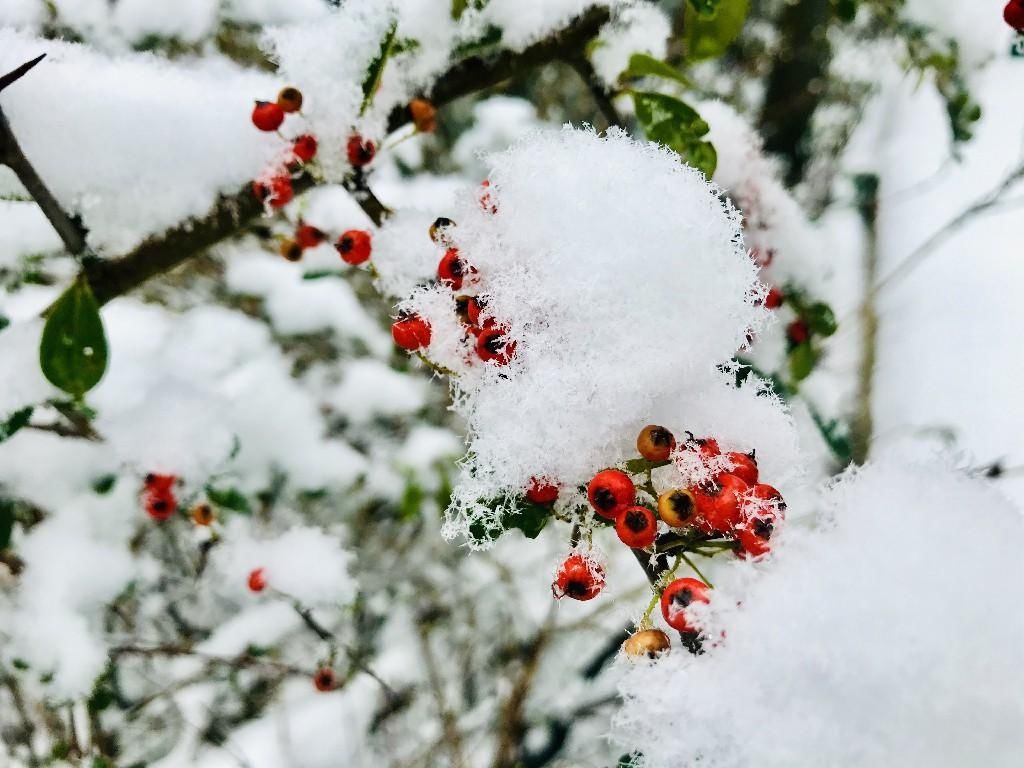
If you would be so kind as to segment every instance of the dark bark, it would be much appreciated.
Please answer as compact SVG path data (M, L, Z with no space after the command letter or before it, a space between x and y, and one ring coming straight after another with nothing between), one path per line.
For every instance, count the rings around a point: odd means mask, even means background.
M769 76L759 126L767 151L784 159L787 166L785 181L790 186L800 183L811 155L807 143L811 121L824 92L824 83L831 56L827 33L831 12L831 0L801 0L784 6L779 23L781 37L778 58Z

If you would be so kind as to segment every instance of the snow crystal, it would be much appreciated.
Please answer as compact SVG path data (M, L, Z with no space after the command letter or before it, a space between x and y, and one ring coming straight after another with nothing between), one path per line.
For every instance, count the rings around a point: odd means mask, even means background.
M538 119L536 108L529 100L507 96L492 96L473 105L473 125L460 135L452 150L452 155L467 175L483 178L488 169L484 155L502 151L531 132L544 129L545 125Z
M591 0L492 0L480 11L480 17L483 22L496 26L502 30L502 45L513 50L521 50L552 32L567 25L570 21L584 13L589 8L598 4ZM614 0L600 4L611 6L623 4L622 0Z
M641 748L651 768L697 764L714 768L826 765L843 768L885 765L928 766L1016 766L1024 746L1020 724L1024 719L1024 670L1018 660L1024 637L1024 570L1017 544L1024 533L1022 514L991 488L938 466L918 467L878 464L845 476L827 496L824 520L814 531L787 525L784 544L769 562L729 569L730 579L720 575L706 622L709 637L723 637L698 658L676 651L659 663L627 670L621 688L626 700L617 718L617 737L628 748Z

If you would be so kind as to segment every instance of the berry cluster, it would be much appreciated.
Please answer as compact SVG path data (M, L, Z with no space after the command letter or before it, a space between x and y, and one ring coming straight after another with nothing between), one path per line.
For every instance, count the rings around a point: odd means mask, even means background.
M437 268L437 280L454 292L455 311L464 329L464 339L471 352L467 359L467 363L475 357L485 362L492 362L500 366L507 365L515 357L516 341L508 339L508 327L487 312L487 296L461 291L475 288L478 272L463 256L452 240L452 231L456 224L450 219L441 216L430 226L429 235L433 242L445 248ZM399 316L392 328L393 337L399 346L410 351L415 351L429 344L431 336L430 324L418 315L404 314ZM495 214L498 208L493 204L486 180L480 204Z
M688 563L687 551L710 557L719 552L732 552L742 559L762 557L770 551L772 534L783 519L786 505L780 493L772 486L761 482L755 454L722 451L715 437L697 438L687 432L687 439L679 444L671 431L661 425L645 425L635 442L640 458L626 462L624 469L610 467L595 474L586 487L586 499L598 518L611 522L621 543L654 556L678 553L676 564L655 587L655 596L636 633L623 646L628 655L655 655L670 647L668 635L649 626L649 615L657 601L666 624L680 632L692 645L700 633L689 608L710 601L710 585L702 578L672 578L681 559ZM560 564L551 588L555 597L589 601L598 595L605 585L605 570L593 553L575 550ZM534 505L551 505L558 499L559 487L549 480L534 477L523 495ZM656 492L651 471L674 464L681 475L700 479Z
M294 197L292 174L313 161L318 151L318 143L316 137L310 134L303 134L289 140L290 147L262 176L253 183L253 193L258 200L271 208L278 209L288 204ZM278 132L288 114L300 112L303 102L302 92L290 86L282 89L274 102L257 101L251 116L252 122L259 130L267 132ZM358 170L370 164L376 155L377 147L375 143L353 131L346 143L346 153L349 163ZM416 107L421 121L427 121L427 113L422 106Z
M290 141L290 149L264 176L253 183L253 192L258 200L273 208L280 208L288 204L294 197L291 172L312 161L317 152L318 144L315 136L303 134ZM288 114L298 113L302 106L303 98L301 91L291 86L281 89L275 102L257 101L251 116L253 124L261 131L270 132L278 131Z
M1005 21L1010 27L1019 32L1024 32L1024 0L1009 0L1004 8L1003 16Z
M301 259L305 250L316 247L328 239L327 233L318 228L300 221L292 238L282 238L279 249L282 256L289 261L296 262ZM345 263L355 266L364 264L370 259L372 236L370 232L365 230L346 230L335 241L334 246Z

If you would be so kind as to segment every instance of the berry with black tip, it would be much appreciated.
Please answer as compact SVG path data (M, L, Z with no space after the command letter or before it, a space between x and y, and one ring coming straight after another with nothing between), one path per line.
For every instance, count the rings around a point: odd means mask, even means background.
M253 183L253 191L257 200L276 209L283 207L294 198L294 191L290 177L286 175L278 175L267 181L257 181Z
M688 489L672 489L664 492L659 496L657 505L659 517L670 527L683 527L694 525L697 521L698 516L697 509L697 500L693 492Z
M292 151L293 155L299 160L304 163L310 162L316 155L318 148L318 143L315 137L308 134L297 137L294 141Z
M657 519L651 510L643 506L633 506L625 509L616 519L615 526L616 533L621 541L628 546L635 549L641 549L651 546L655 541L657 534Z
M710 603L709 587L699 580L687 577L674 580L666 587L661 596L660 603L662 614L667 624L678 631L691 633L698 631L691 616L687 615L689 607L695 603Z
M302 249L311 248L315 247L322 243L326 238L325 232L313 226L305 224L300 224L297 228L295 234L295 240Z
M428 230L430 239L436 243L444 245L450 245L451 239L451 229L455 227L455 222L448 218L444 217L438 217L431 225Z
M203 502L194 506L191 512L191 518L196 525L207 527L211 525L215 518L212 506L208 503Z
M712 499L711 508L705 507L701 512L702 521L708 532L726 534L730 533L738 525L742 522L744 498L749 488L748 484L734 474L728 473L722 473L711 486L712 490L709 494Z
M334 689L336 684L336 677L334 671L329 667L324 666L317 670L313 677L314 686L318 692L328 692Z
M675 438L671 431L664 427L656 425L647 425L642 429L637 438L636 445L638 451L643 458L653 462L667 461L676 444Z
M615 469L608 469L597 473L588 484L588 500L598 514L609 519L616 519L628 508L634 505L636 497L636 491L634 483L626 473Z
M728 471L741 479L749 485L753 485L757 483L759 474L755 455L738 452L730 452L725 455L733 467Z
M296 240L286 239L281 241L279 248L280 253L287 261L296 262L302 259L303 252L303 248Z
M508 339L506 330L499 328L482 329L477 336L476 351L479 358L486 362L493 362L499 365L506 365L514 358L516 349L516 341Z
M376 146L374 142L364 138L358 134L354 134L348 140L346 149L349 162L352 166L359 168L367 165L374 159L376 152Z
M280 127L284 120L285 114L283 109L277 103L262 101L257 101L253 110L251 117L253 123L259 130L267 132L275 131Z
M335 247L344 262L351 265L359 265L365 263L371 257L371 233L364 230L348 230L339 237Z
M566 558L557 571L552 587L552 593L557 600L566 597L581 601L589 601L601 593L605 583L605 572L603 566L591 558L579 553L575 553Z
M465 262L461 257L459 250L455 248L449 248L439 262L437 270L438 279L447 286L454 290L460 290L466 277L476 271L473 267Z
M297 112L301 109L303 102L303 96L300 90L291 86L285 86L278 94L276 101L277 105L286 113L292 113Z

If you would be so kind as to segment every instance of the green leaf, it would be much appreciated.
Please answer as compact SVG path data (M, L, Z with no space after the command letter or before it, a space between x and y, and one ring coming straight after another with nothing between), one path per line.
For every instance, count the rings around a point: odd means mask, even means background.
M40 363L43 373L52 384L79 399L100 381L107 367L108 348L98 304L87 281L80 276L65 292L49 310L42 336L40 350Z
M721 0L689 0L689 4L700 18L714 18L718 11Z
M657 77L672 80L679 83L688 88L693 88L693 83L685 75L666 63L647 54L638 53L631 56L626 70L621 73L620 80L633 79L644 77Z
M251 507L245 495L235 488L218 489L211 486L206 486L206 494L208 498L214 505L244 514L251 514Z
M0 313L0 330L2 330L10 324L10 319Z
M829 305L823 302L817 302L809 306L806 317L806 321L813 332L819 335L827 337L833 335L837 329L837 322L832 309Z
M669 465L671 462L668 460L653 462L643 458L635 458L625 462L624 469L628 474L638 474L647 472L649 470Z
M106 474L94 479L91 485L93 491L99 495L106 495L112 490L115 485L118 478L116 474Z
M788 359L790 374L793 381L798 382L806 378L813 370L818 360L819 355L812 345L808 341L797 345L790 350L788 354Z
M405 521L413 520L417 518L421 515L422 506L426 496L424 490L415 480L410 472L410 476L407 480L398 508L400 520Z
M691 106L671 96L658 93L636 91L632 93L637 118L649 140L660 143L678 153L683 160L704 173L709 178L713 175L717 162L717 154L712 145L700 139L709 132L709 126Z
M738 36L742 28L749 10L750 0L721 0L717 5L716 11L710 15L703 14L695 9L692 1L686 5L684 13L685 47L687 58L694 61L715 58L724 54L728 47Z
M13 502L8 499L0 499L0 550L6 549L10 544L13 531L15 516L15 507Z
M476 10L480 10L487 4L488 0L452 0L451 7L451 18L456 21L460 19L463 14L467 9L472 8Z
M28 406L14 412L4 421L0 423L0 443L10 438L17 432L28 424L34 410L34 406Z
M397 29L397 22L393 22L381 42L378 54L369 64L366 76L362 85L363 98L360 110L360 115L364 114L371 104L380 81L388 58L392 49Z
M514 512L506 515L503 520L506 529L517 528L529 539L535 539L540 533L551 518L552 510L551 505L541 505L529 503L525 503Z
M844 466L849 465L853 459L853 448L848 432L848 426L835 419L826 422L815 408L811 407L810 414L824 440L839 462Z

